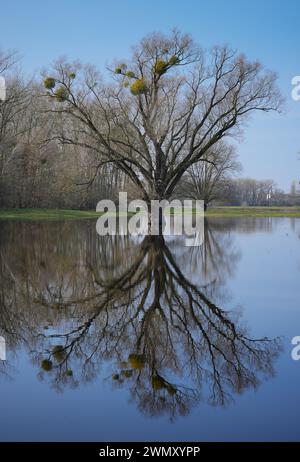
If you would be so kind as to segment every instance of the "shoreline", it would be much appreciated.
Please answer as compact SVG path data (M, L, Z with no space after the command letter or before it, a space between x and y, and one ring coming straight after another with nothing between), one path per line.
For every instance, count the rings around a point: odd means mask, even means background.
M0 220L44 221L72 220L95 219L102 215L100 212L92 211L65 209L0 209ZM205 212L205 217L232 217L260 217L264 218L271 217L281 217L300 218L300 207L245 207L233 206L225 207L213 207Z

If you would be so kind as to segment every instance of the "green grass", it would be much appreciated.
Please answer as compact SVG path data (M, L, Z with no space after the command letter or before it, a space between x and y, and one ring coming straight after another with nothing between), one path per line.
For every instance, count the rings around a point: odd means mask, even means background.
M300 218L300 207L238 207L233 206L231 207L218 207L212 208L207 210L206 215L209 216L234 217L292 217L296 217Z
M0 220L26 220L31 221L46 220L50 221L69 220L90 219L94 219L100 216L101 214L94 211L68 210L50 209L0 209ZM204 216L235 217L300 217L300 207L215 207L207 210Z
M62 220L95 219L101 214L94 211L68 210L58 209L0 209L0 220L27 220L31 221L40 220L55 220L53 221Z

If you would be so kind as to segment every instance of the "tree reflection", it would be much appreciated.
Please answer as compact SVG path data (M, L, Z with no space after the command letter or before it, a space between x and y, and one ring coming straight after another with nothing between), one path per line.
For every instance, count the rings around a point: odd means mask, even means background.
M238 255L230 245L222 245L222 237L206 222L203 249L185 248L179 238L168 245L162 236L147 236L141 242L125 237L96 237L92 223L71 228L58 226L56 232L22 226L14 247L10 239L7 245L1 245L1 277L4 282L1 292L1 332L5 332L11 347L26 346L39 370L38 375L58 390L93 380L109 368L107 380L114 388L127 387L133 400L142 412L152 416L166 414L172 418L179 414L187 414L193 406L203 400L215 405L225 405L235 394L258 386L260 378L273 375L273 363L280 351L280 341L266 338L254 339L249 336L237 313L224 311L216 301L218 289L238 259ZM196 271L198 261L199 281L187 268ZM201 284L203 273L211 283ZM12 248L19 252L12 256Z

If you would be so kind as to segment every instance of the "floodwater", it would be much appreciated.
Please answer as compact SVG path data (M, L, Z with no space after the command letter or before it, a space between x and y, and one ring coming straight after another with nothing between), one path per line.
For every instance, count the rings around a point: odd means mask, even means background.
M300 335L300 219L284 218L210 218L205 221L203 244L188 248L180 236L164 239L158 236L139 238L125 236L101 237L96 234L95 220L50 223L0 222L0 335L5 340L6 360L0 360L0 440L5 441L255 441L300 440L299 409L300 362L292 359L292 338Z

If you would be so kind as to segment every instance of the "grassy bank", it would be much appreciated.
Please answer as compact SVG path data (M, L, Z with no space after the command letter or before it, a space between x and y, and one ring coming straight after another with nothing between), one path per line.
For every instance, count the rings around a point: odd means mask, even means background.
M290 217L300 217L300 207L216 207L207 210L206 215L209 216L234 217Z
M68 220L91 219L97 218L100 214L94 211L69 210L47 209L0 209L0 220L27 220L31 221L44 220ZM233 217L296 217L300 218L300 207L217 207L206 210L205 216Z
M39 220L67 220L90 219L97 218L100 214L94 211L69 210L47 209L0 209L0 220L28 220L32 221Z

